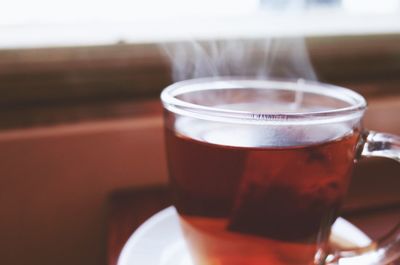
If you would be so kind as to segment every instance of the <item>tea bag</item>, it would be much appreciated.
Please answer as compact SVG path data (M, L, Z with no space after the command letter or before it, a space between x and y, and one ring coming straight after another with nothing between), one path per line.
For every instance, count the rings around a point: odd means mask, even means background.
M229 222L228 229L233 231L284 240L302 241L316 235L323 217L329 212L340 197L337 191L340 185L337 178L326 165L324 153L320 153L317 157L310 160L310 151L305 148L289 148L280 150L254 151L248 154L240 186L237 192L234 208Z

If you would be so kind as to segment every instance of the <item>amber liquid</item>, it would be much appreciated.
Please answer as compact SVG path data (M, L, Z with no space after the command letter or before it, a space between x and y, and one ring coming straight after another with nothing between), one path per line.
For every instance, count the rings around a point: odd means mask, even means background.
M354 158L354 149L359 135L352 131L345 136L321 143L303 145L299 145L293 140L293 147L287 141L285 146L233 146L211 143L194 138L166 128L166 139L170 178L176 207L180 215L182 227L196 265L262 265L313 264L317 249L325 247L331 226L337 217L343 198L347 190Z

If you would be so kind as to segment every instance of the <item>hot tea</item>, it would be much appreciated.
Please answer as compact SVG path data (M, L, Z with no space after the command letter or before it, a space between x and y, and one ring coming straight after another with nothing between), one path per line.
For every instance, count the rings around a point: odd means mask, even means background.
M334 127L309 128L302 136L300 131L272 129L270 131L249 127L228 132L224 128L223 124L219 127L206 122L200 122L200 127L181 117L182 121L175 121L175 128L166 128L166 141L171 184L176 206L180 215L182 226L197 265L311 264L317 248L323 248L329 234L329 229L336 218L348 186L355 153L355 146L359 136L358 132L351 130L344 134L340 128ZM304 138L310 136L314 141L307 142Z

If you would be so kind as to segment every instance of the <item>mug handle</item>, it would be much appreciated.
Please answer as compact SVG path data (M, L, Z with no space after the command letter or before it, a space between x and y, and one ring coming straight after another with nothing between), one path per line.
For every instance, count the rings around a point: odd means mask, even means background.
M326 261L326 265L357 265L361 264L366 265L383 265L394 261L400 258L400 221L389 233L378 240L365 247L342 251L338 251L327 256ZM395 135L370 131L365 131L362 135L358 144L358 157L381 157L390 158L400 162L400 137Z

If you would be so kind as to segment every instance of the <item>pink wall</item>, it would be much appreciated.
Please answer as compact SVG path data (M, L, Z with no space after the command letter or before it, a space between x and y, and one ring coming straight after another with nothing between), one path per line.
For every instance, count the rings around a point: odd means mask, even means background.
M110 191L120 188L166 182L166 172L160 116L122 121L118 121L28 130L0 134L0 264L59 264L79 264L92 265L105 264L105 233L106 197Z

